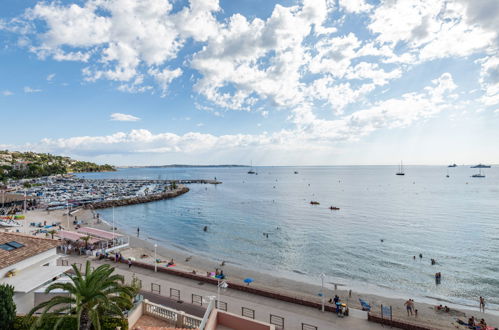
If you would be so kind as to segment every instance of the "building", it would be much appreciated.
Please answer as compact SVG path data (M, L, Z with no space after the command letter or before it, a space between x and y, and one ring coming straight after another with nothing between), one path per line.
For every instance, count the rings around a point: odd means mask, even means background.
M230 313L214 308L214 302L210 303L205 313L203 318L190 315L185 312L177 310L151 302L146 299L138 303L128 314L129 329L134 330L147 330L152 329L159 330L182 329L213 330L276 330L275 325L259 321Z
M59 258L56 251L59 241L45 238L41 238L17 233L8 233L0 232L0 284L11 284L14 288L14 303L17 305L17 314L27 314L35 305L35 292L41 287L51 282L57 277L71 268L70 266L57 266L57 259Z
M17 162L13 164L13 169L19 171L23 171L27 170L28 165L32 162L28 161L17 161Z

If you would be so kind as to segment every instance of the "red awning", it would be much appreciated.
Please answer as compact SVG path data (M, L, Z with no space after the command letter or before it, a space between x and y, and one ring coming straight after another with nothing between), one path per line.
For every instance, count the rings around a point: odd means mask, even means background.
M87 234L93 236L102 238L110 240L114 238L116 238L124 236L116 232L114 234L111 232L95 228L87 227L83 227L76 230L78 231L78 232Z

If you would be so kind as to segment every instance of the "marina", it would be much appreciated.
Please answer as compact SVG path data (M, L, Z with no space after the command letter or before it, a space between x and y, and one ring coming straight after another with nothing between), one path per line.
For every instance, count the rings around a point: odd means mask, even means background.
M82 206L94 206L98 208L134 204L175 197L189 191L184 185L193 184L222 184L218 180L195 179L169 180L150 179L87 179L70 176L68 177L48 177L12 182L11 195L17 196L15 200L23 204L24 199L31 201L36 200L37 207L51 210L77 207ZM35 203L29 202L30 206Z

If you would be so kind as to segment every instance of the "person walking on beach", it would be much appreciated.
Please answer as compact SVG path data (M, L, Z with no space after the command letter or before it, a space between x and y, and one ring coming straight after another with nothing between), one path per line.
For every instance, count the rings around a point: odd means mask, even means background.
M480 311L486 312L485 311L485 299L481 296L479 297L480 307Z
M140 229L138 226L137 228L137 236L138 238L140 233Z
M408 299L404 304L406 307L407 314L408 316L413 314L412 309L412 303L410 299Z

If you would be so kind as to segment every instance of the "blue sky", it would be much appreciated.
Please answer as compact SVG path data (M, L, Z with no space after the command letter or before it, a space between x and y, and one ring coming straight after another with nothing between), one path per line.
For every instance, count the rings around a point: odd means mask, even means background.
M407 164L499 163L499 22L499 2L492 0L421 0L417 1L323 0L284 1L226 0L160 0L120 1L116 0L34 1L5 0L0 11L0 110L2 121L0 148L56 153L98 162L120 165L136 165L182 163L198 164L246 163L277 165L394 164L403 159Z

